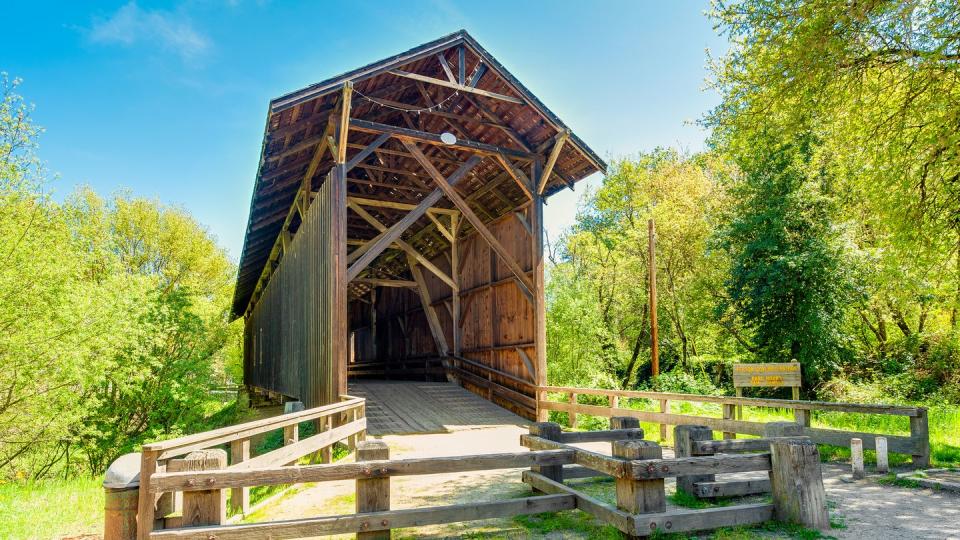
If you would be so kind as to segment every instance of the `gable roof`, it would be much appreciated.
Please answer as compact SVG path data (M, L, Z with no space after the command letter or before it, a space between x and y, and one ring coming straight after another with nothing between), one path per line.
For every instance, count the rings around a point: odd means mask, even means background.
M435 99L434 108L422 115L417 114L420 124L446 131L446 124L473 140L497 145L502 148L519 147L516 155L543 154L562 132L570 134L543 193L548 196L598 171L605 171L607 165L549 109L463 29L409 50L276 98L270 102L259 167L253 193L233 303L233 314L239 317L245 310L283 225L283 218L292 203L314 149L323 140L323 132L345 82L352 82L363 103L353 105L352 117L368 119L390 104L402 106L411 100ZM437 87L435 97L419 82L411 84L397 73L406 73L442 81L444 77L438 56L445 56L452 50L459 52L462 47L463 55L450 60L463 74L471 63L478 81L470 81L479 95ZM374 183L389 199L411 194L400 176L359 179L369 191ZM493 195L483 194L475 198L476 204L484 205L483 195L506 202L484 212L491 216L510 210L510 200L518 206L523 202L506 182ZM472 177L473 195L479 193L503 176L503 170L495 166L479 167ZM323 160L310 182L314 189L332 165L332 161ZM403 165L381 168L404 175ZM399 108L396 118L413 116ZM487 95L501 96L510 100L488 99ZM454 126L451 117L462 123ZM485 71L493 74L483 79Z

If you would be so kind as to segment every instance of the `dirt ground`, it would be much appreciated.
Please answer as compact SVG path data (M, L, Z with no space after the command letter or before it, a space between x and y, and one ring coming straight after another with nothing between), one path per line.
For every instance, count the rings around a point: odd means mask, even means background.
M823 470L832 521L845 524L845 528L834 528L829 534L839 539L960 539L960 496L954 493L881 485L876 482L876 477L854 482L849 479L849 469L841 464L825 464ZM521 482L521 469L513 469L392 478L391 483L391 508L395 509L498 500L529 495L529 487ZM519 437L525 429L511 425L459 431L440 434L390 435L381 438L390 446L390 458L428 457L520 451ZM255 512L247 521L277 520L340 514L354 512L354 482L348 481L303 486L298 491ZM394 538L504 537L509 538L587 538L590 534L576 531L539 533L526 529L510 518L394 531ZM598 443L584 446L597 451L609 451L609 444ZM668 480L668 492L674 488Z

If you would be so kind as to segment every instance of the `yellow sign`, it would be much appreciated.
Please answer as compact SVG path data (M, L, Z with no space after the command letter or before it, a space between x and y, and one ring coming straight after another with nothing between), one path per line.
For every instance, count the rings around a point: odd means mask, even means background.
M734 363L733 370L734 387L738 388L747 387L801 387L801 376L800 365L797 361L788 363Z

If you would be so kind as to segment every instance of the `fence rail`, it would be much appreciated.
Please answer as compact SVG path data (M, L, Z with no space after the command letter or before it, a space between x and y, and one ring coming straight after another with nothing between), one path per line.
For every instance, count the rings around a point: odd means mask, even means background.
M862 439L865 449L875 449L875 437L886 437L889 451L912 456L913 464L920 467L928 467L930 452L927 408L907 406L771 399L598 389L551 386L539 387L537 403L540 411L540 420L545 420L546 411L551 410L568 413L571 417L571 425L575 427L577 413L604 417L625 416L636 418L641 421L660 424L661 440L666 438L667 426L688 425L703 425L724 433L725 438L735 438L736 434L763 436L765 423L743 420L742 406L793 410L795 422L802 426L804 435L819 444L848 446L853 438ZM810 427L810 419L813 411L903 416L909 418L910 436L892 435ZM670 413L670 402L713 403L721 405L723 418ZM644 411L619 407L620 398L648 399L659 403L660 411ZM580 404L576 399L580 394L607 398L609 406ZM566 393L567 403L549 400L549 393Z

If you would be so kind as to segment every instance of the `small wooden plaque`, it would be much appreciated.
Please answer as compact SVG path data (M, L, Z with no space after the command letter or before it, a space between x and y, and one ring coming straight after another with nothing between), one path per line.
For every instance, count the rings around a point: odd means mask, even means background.
M735 388L750 387L801 387L801 371L799 362L789 362L787 363L733 363L733 375Z

